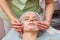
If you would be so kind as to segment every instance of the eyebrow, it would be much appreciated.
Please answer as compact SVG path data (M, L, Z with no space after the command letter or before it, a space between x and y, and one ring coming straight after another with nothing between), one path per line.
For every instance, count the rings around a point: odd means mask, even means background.
M26 16L23 18L25 18L30 16Z
M39 17L36 16L32 16L37 18Z
M37 16L33 16L34 19L34 17L39 18ZM30 16L26 16L24 18L28 17Z

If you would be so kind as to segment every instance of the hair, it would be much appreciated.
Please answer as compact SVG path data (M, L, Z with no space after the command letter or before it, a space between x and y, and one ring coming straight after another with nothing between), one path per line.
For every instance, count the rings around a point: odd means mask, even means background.
M27 11L21 15L19 19L19 21L22 21L23 16L27 13L30 14L28 13L36 14L36 15L39 19L40 21L41 19L40 15L36 12L32 11Z

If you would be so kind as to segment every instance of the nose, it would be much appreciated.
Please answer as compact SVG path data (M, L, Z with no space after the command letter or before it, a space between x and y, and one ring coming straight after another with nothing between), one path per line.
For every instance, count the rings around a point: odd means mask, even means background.
M30 22L33 22L35 20L31 19L30 18Z

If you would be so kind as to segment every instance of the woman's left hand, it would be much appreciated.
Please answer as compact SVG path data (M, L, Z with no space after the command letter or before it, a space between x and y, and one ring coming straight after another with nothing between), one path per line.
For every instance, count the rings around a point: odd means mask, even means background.
M49 28L50 24L50 22L49 22L45 20L46 21L39 21L37 25L40 31L41 30L45 30Z

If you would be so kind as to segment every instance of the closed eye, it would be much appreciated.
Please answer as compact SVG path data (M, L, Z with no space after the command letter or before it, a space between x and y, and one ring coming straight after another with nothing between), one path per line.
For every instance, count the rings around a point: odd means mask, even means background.
M38 19L34 19L34 21L38 21Z
M38 21L38 17L34 16L33 15L33 20Z
M24 19L25 20L29 20L29 16L25 16Z
M27 18L23 19L26 20L30 20Z

